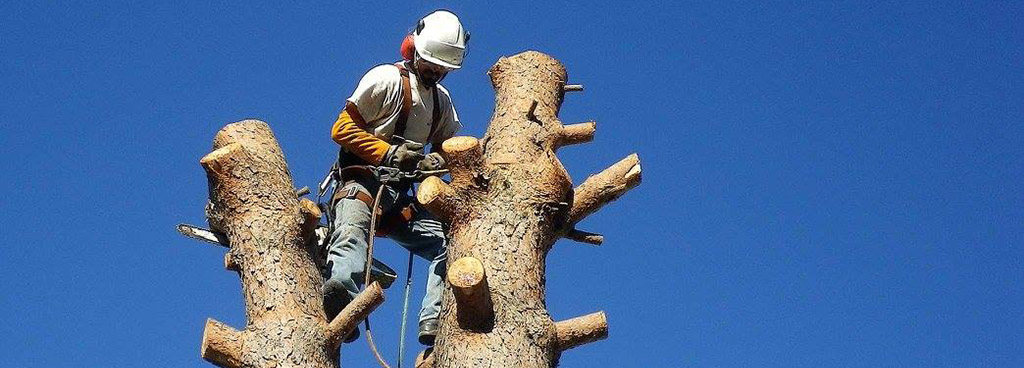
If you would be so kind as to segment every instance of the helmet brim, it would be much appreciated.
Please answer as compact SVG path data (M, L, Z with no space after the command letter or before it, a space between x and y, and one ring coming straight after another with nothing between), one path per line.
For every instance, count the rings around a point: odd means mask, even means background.
M449 44L430 40L426 40L417 36L414 40L417 55L429 62L453 70L461 68L465 53L464 48Z

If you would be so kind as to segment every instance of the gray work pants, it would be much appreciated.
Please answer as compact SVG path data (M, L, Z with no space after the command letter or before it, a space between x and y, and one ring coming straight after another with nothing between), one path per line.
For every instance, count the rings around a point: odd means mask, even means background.
M371 213L369 207L363 202L354 198L343 198L336 203L333 209L334 217L327 261L330 279L340 280L353 299L358 293L358 286L363 283L366 260L368 233ZM412 220L401 224L390 230L388 237L418 256L430 262L426 285L426 292L419 315L419 321L437 318L439 314L444 275L446 270L446 240L442 224L426 210L422 209L416 212ZM393 208L399 208L415 200L406 193L399 193L389 186L383 190L380 202L383 213L387 213ZM357 180L346 184L339 190L347 192L351 186L375 196L380 184L370 180ZM380 215L376 221L380 224Z

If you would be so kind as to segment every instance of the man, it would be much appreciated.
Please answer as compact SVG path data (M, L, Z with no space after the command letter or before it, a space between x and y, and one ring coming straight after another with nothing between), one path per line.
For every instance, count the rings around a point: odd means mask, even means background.
M445 162L438 153L441 142L455 135L461 126L447 90L439 83L448 72L461 67L469 34L465 31L456 15L446 10L437 10L421 19L411 37L416 51L400 63L379 65L365 74L332 128L332 139L341 145L338 168L339 184L332 199L333 227L327 258L329 277L324 286L325 310L331 319L358 294L358 285L363 282L368 235L372 202L381 184L365 171L355 170L361 165L394 167L406 171L443 169ZM399 217L387 231L389 237L418 256L430 261L426 292L419 315L419 341L425 345L433 345L436 333L447 253L443 225L426 210L416 207L415 199L408 193L410 188L386 186L379 200L383 223ZM421 153L425 144L430 144L433 152L427 155ZM357 330L345 340L349 343L359 336Z

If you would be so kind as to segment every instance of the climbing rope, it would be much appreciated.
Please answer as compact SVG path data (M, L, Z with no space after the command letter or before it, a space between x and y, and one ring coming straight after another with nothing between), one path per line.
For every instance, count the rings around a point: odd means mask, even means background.
M366 262L364 269L364 276L363 291L369 285L371 277L370 273L372 264L377 216L381 197L386 184L381 183L378 188L377 194L374 198L373 205L371 212L370 224L368 234L368 244ZM369 315L364 321L364 328L366 332L366 339L371 350L381 367L386 368L391 368L386 362L380 353L373 339L370 324Z
M402 317L400 330L399 347L398 368L403 366L403 362L405 350L405 335L408 316L408 309L412 278L413 254L410 250L408 260L406 284L405 285L403 301Z

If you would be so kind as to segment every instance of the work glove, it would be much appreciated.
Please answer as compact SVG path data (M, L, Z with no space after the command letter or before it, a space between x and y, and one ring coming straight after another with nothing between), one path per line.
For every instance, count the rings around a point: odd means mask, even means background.
M424 155L419 152L423 147L423 145L415 142L408 142L398 145L393 145L389 150L383 161L383 165L396 168L403 171L411 171L415 170L418 163L424 159Z
M425 156L417 165L417 169L424 171L428 171L441 170L446 168L446 162L442 156L438 152L434 152Z

